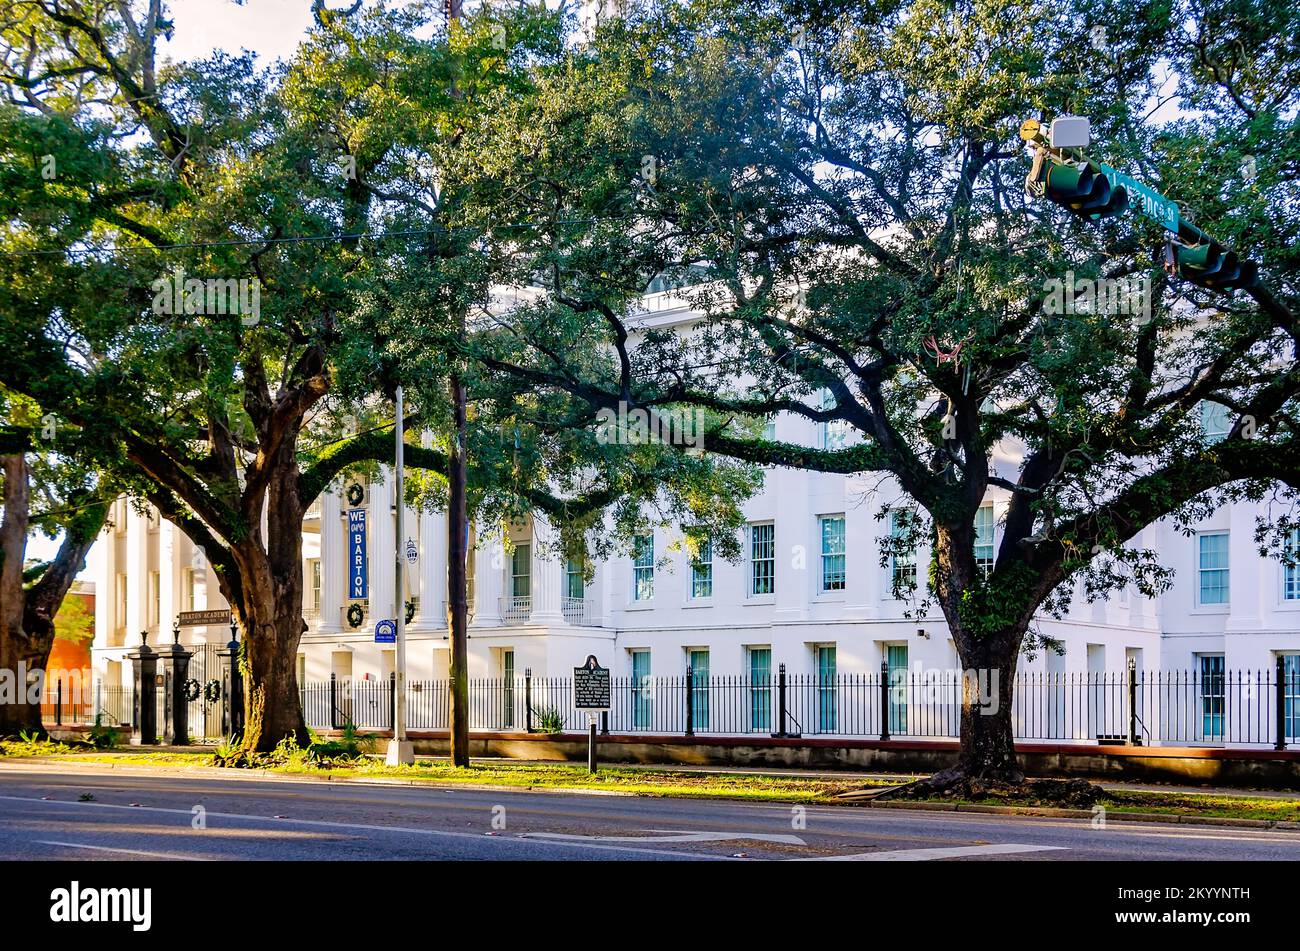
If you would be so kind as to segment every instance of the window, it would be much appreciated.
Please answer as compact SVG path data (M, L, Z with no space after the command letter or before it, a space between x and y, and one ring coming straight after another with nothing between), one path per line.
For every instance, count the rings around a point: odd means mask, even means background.
M764 418L764 425L762 431L761 438L768 441L775 441L777 437L776 434L776 420L775 415L770 414Z
M322 598L322 576L320 559L311 559L309 563L310 569L309 575L311 588L309 606L318 613L320 609Z
M1198 655L1199 691L1202 719L1202 734L1200 738L1204 740L1222 740L1224 732L1225 696L1225 674L1224 657L1220 655Z
M771 648L749 648L750 700L750 732L771 732Z
M652 721L652 691L650 669L650 652L646 650L632 650L630 654L633 688L633 713L634 729L649 729Z
M633 563L633 601L648 601L653 599L654 591L654 538L652 534L637 535L633 541L634 558Z
M751 576L750 595L769 595L774 593L775 583L775 560L774 527L772 523L750 525L751 547Z
M503 728L512 729L515 721L514 713L515 653L513 649L503 649L501 653L502 677L503 690L502 694L503 706L502 710L503 722Z
M986 579L992 570L994 562L994 510L992 504L987 504L980 507L976 514L974 555L977 567Z
M1287 739L1291 741L1300 740L1300 654L1287 654L1282 656L1283 664L1283 683L1285 730Z
M1199 556L1198 568L1199 578L1199 605L1227 605L1229 598L1229 564L1228 541L1229 537L1227 532L1202 533L1198 536Z
M836 646L832 645L821 645L816 648L818 711L818 732L833 733L837 728L836 656Z
M1283 565L1283 600L1300 600L1300 561L1296 561L1300 558L1300 528L1292 530L1285 547L1286 552L1292 563Z
M161 592L160 573L156 571L151 571L148 576L149 594L149 615L147 623L150 627L159 624L161 603Z
M845 590L846 582L845 555L845 521L842 515L820 517L821 555L821 592Z
M709 727L709 679L710 657L708 649L693 649L688 651L688 661L691 673L692 707L692 728L697 731L707 731Z
M565 597L576 600L585 599L585 560L578 557L570 557L566 559L565 574Z
M818 448L825 451L836 451L845 447L847 439L847 422L838 419L824 422L818 424ZM818 408L823 411L835 409L837 402L829 389L824 389L819 392Z
M514 548L511 557L511 596L516 599L529 598L531 593L531 543L517 543Z
M116 597L116 611L114 622L116 630L123 630L126 624L127 608L127 578L124 573L118 572L115 579Z
M713 573L711 538L705 537L700 541L698 550L691 563L691 599L706 599L712 597Z
M889 645L886 650L887 670L889 689L888 722L890 734L906 734L908 728L907 715L908 673L908 645Z
M916 583L916 552L914 547L909 547L904 550L895 551L891 556L892 585L895 590L902 591L912 588ZM890 534L893 539L902 539L910 536L913 515L909 510L894 510L890 516Z
M1228 407L1204 399L1200 404L1201 430L1206 442L1216 442L1225 438L1232 429L1233 423Z
M195 571L192 567L182 569L182 581L181 604L180 610L187 612L194 610L195 600Z

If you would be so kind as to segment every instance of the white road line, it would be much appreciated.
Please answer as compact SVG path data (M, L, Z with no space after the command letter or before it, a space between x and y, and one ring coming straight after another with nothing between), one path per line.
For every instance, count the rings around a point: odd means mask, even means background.
M483 840L499 842L516 841L523 836L488 836L483 833L458 832L410 827L346 823L321 820L296 819L216 812L208 810L206 814L208 819L217 818L350 831L364 831L418 835L430 837ZM695 853L582 842L555 840L547 843L559 847L583 848L592 850L705 860L738 861L732 857ZM131 806L94 802L79 802L35 799L28 797L0 796L0 800L80 809L93 808L162 813L192 817L192 810L160 807Z
M797 861L920 861L992 855L1068 850L1064 847L1015 844L994 844L977 846L926 848L863 853L802 859Z
M136 855L171 860L190 861L209 861L208 859L175 853L155 852L93 845L49 840L32 840L36 844L65 847L78 849Z
M760 841L799 845L806 845L806 841L797 836L785 834L733 832L699 832L663 830L644 830L653 833L665 833L660 835L616 835L596 836L543 832L525 833L520 837L603 842L655 842L670 843L715 842L738 840Z

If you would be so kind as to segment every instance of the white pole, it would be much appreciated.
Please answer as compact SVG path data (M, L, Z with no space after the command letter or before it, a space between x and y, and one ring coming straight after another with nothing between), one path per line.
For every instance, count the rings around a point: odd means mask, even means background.
M404 547L404 419L403 391L399 385L395 395L396 420L395 425L395 564L395 605L396 639L395 652L396 670L393 738L389 746L386 759L389 765L414 762L413 748L406 736L406 677L405 638Z

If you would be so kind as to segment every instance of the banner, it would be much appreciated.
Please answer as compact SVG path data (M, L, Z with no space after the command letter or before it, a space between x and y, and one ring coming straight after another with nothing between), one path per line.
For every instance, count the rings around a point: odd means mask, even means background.
M366 509L349 509L347 517L349 541L349 600L364 600L368 598Z

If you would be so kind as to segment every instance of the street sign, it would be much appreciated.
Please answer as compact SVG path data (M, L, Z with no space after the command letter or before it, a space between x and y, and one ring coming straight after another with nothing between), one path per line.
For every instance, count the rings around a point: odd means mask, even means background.
M178 616L178 625L182 627L199 626L213 624L220 625L229 624L231 620L231 613L229 609L215 609L198 611L180 612Z
M600 666L594 655L590 655L583 666L574 668L573 691L573 701L576 709L591 711L608 710L611 705L610 670Z
M1104 163L1098 163L1101 170L1112 182L1123 186L1131 197L1131 206L1175 235L1179 232L1179 212L1177 204L1170 200L1154 189L1119 171Z
M384 619L377 622L375 628L375 643L396 643L397 628L395 620Z

